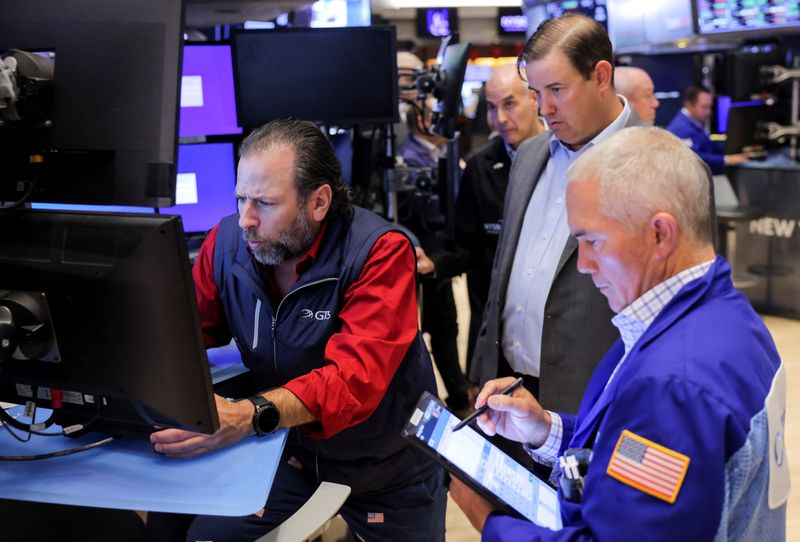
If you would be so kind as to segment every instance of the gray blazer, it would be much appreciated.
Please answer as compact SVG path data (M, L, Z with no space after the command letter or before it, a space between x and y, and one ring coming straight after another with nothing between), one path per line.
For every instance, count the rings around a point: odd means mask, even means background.
M607 299L595 287L590 277L577 272L577 240L570 235L562 252L545 306L542 334L539 399L544 408L558 412L576 413L589 380L597 364L619 335L611 320L613 313L609 308ZM501 344L502 334L502 316L509 279L526 209L536 186L550 156L549 144L552 134L548 131L523 143L518 150L512 165L508 190L506 195L502 230L493 264L490 290L470 369L470 379L481 384L498 376L498 367L503 356ZM632 110L627 126L645 125Z
M602 357L620 335L611 322L613 315L606 298L595 287L590 277L577 272L577 240L570 235L563 249L545 306L541 350L539 401L548 410L570 413L576 413L591 375ZM521 144L512 165L509 184L505 200L503 224L493 264L490 290L470 367L469 379L482 384L497 377L501 359L505 362L501 346L502 332L502 316L509 279L525 213L534 190L550 156L549 147L551 133L548 131ZM711 235L716 247L717 235L713 182L709 168L705 165L709 182L710 197ZM632 110L626 127L646 125Z

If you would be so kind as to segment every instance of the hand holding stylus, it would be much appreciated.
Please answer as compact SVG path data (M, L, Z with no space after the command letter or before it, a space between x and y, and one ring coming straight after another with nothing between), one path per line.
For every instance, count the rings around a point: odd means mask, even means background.
M489 408L488 402L484 404L484 405L477 409L453 427L453 432L457 431L468 425L473 421L486 412ZM511 395L515 389L519 387L523 382L523 378L519 377L509 385L498 393L498 395Z
M490 436L497 434L514 441L528 443L534 447L541 446L546 440L550 430L550 413L545 411L528 390L518 384L508 395L501 395L502 391L512 385L516 381L510 377L487 382L478 395L475 405L476 409L481 410L485 405L489 408L477 417L479 427L484 433Z

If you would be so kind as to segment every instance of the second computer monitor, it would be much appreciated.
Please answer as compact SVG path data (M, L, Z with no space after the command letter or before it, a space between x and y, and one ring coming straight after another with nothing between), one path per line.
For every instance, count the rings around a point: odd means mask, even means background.
M185 45L183 51L183 66L182 70L179 133L181 137L238 134L242 131L238 125L236 117L232 60L230 46L225 44L212 45Z
M180 145L178 153L178 173L176 193L176 206L161 208L160 212L166 214L177 214L182 216L184 229L188 233L205 232L212 228L222 217L238 211L234 195L236 175L233 143L208 143L206 144Z

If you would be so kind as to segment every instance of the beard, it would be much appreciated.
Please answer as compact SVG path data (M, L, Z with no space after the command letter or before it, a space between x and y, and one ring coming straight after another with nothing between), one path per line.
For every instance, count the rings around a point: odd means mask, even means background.
M264 265L279 265L306 252L314 241L316 234L312 228L308 215L301 209L289 230L282 231L275 241L259 236L255 230L248 230L243 232L244 241L256 241L263 244L256 248L251 248L253 255L258 262Z

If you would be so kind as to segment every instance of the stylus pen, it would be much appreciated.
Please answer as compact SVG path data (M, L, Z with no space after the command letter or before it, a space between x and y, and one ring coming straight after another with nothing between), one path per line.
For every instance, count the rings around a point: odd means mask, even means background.
M487 403L483 406L475 411L453 427L452 431L455 432L468 425L489 409L487 398ZM523 377L519 377L508 386L499 392L498 395L509 395L523 383Z

